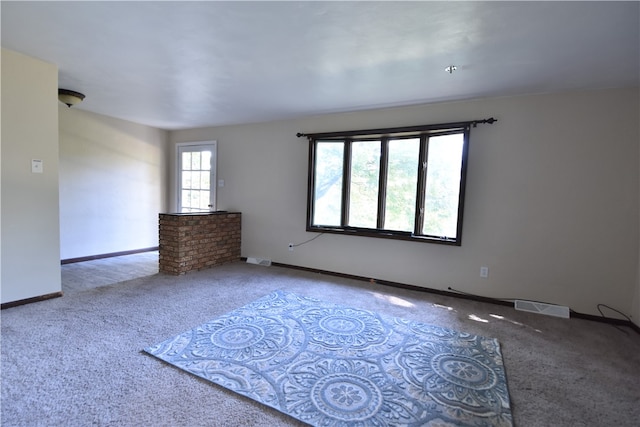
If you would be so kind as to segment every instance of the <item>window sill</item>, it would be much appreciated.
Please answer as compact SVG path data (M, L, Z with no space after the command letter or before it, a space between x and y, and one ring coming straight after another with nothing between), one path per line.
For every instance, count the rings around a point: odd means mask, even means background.
M318 233L327 233L354 236L401 240L424 243L429 243L446 245L451 246L461 246L461 241L451 238L441 238L437 237L416 235L409 232L370 229L351 227L310 226L308 225L306 231Z

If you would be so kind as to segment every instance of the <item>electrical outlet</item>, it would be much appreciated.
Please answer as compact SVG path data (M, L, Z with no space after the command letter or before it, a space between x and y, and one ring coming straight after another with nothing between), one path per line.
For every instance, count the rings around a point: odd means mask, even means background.
M481 266L480 269L480 277L483 278L488 278L489 272L489 267L483 266Z
M288 246L289 251L293 251L294 249L294 245L293 243L289 243Z

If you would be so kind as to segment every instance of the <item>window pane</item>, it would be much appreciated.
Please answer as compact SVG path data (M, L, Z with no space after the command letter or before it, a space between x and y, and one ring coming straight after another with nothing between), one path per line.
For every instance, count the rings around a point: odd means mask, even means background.
M191 207L193 211L197 211L197 208L199 208L200 202L200 191L194 190L195 191L191 191L191 200L190 207Z
M182 170L191 170L191 153L189 152L183 152L182 155Z
M208 172L211 168L211 154L213 154L209 151L203 151L202 154L202 170L207 170Z
M210 190L210 172L206 171L207 172L200 172L200 188L204 190Z
M199 198L199 203L198 207L203 210L208 210L210 202L209 197L209 191L200 191L198 192Z
M183 171L182 174L182 189L191 189L192 187L192 172Z
M199 152L192 152L191 155L191 169L194 170L200 170L201 168L201 153Z
M451 238L457 237L457 230L458 208L464 138L462 133L458 134L439 136L430 138L429 143L426 187L425 192L425 213L423 234Z
M197 190L201 188L201 178L202 172L192 172L192 184L191 182L192 187L191 188L195 190Z
M182 212L191 212L191 191L189 190L182 190L181 198Z
M380 141L359 141L352 143L349 216L349 226L371 228L377 228L377 215L379 182L380 162Z
M343 142L319 142L316 144L315 167L315 173L314 180L315 184L314 203L315 201L313 223L315 225L333 225L337 226L341 225L343 161L344 146Z
M419 138L389 140L389 152L387 186L384 229L391 230L414 232L417 183L420 142Z

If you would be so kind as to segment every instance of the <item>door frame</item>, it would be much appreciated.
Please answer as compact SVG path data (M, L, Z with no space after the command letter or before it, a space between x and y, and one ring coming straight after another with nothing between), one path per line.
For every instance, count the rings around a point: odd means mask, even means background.
M174 183L176 192L176 211L180 213L182 209L181 202L181 181L182 177L181 162L181 152L183 148L194 147L208 147L212 148L211 165L210 196L211 205L209 210L214 212L217 208L217 140L208 140L204 141L182 142L176 143L175 156L175 164L176 178Z

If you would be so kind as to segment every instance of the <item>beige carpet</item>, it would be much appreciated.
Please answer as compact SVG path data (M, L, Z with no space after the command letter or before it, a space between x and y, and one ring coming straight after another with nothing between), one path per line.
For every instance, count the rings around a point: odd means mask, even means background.
M135 426L139 425L182 426L293 426L301 423L275 410L173 368L141 353L143 348L233 310L277 289L406 319L497 338L502 348L515 426L635 426L640 416L640 336L631 330L626 334L606 324L578 319L567 320L516 311L510 308L275 267L266 267L237 263L178 277L156 274L102 287L67 291L63 298L3 310L1 344L1 422L3 426L86 426L90 425Z

